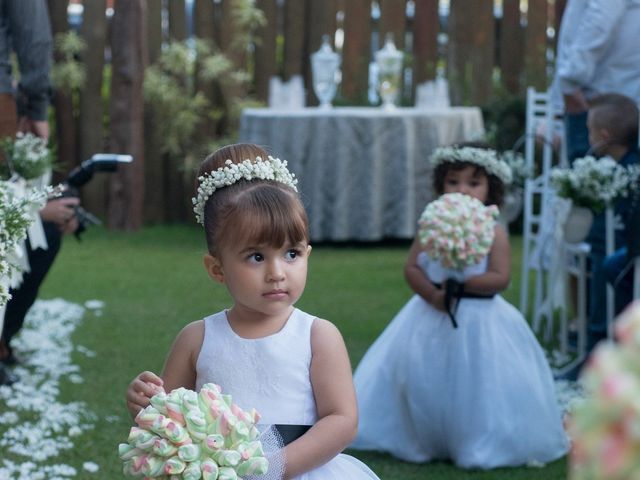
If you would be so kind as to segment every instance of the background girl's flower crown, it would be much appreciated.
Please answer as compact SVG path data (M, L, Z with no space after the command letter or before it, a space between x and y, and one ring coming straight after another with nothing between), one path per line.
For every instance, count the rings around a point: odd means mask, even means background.
M485 169L488 173L496 176L506 185L510 184L512 180L512 172L510 166L505 162L500 160L495 150L472 147L440 147L435 150L431 157L431 162L433 169L439 165L445 163L464 162L476 165Z
M204 210L206 202L215 191L235 183L240 180L249 180L257 179L278 181L296 190L297 179L287 168L287 162L268 156L267 161L257 156L254 161L247 159L240 163L235 164L230 160L225 160L225 166L221 167L198 178L199 184L196 197L192 198L197 222L204 225Z

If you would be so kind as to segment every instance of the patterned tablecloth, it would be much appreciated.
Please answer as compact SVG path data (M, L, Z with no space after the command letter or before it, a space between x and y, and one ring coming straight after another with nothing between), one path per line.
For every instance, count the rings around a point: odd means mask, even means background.
M429 156L436 147L481 138L485 131L480 109L473 107L457 107L434 109L400 108L390 110L362 107L327 108L306 108L297 110L245 109L242 114L239 141L259 144L272 154L288 161L290 170L299 178L298 187L309 216L312 241L375 241L387 238L409 239L414 237L417 218L428 201L432 198Z

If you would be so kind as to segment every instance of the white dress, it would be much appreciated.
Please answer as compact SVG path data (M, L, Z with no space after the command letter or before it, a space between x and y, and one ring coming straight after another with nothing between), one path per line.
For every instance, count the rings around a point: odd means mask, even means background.
M360 413L359 432L351 448L384 451L406 461L425 462L438 459L449 460L463 468L488 468L546 463L567 453L568 445L555 395L552 374L540 346L520 312L498 295L488 299L462 298L455 315L459 327L455 330L447 314L436 309L415 294L369 349L356 369L354 380ZM421 252L417 263L432 281L440 283L446 279L443 267ZM486 272L487 258L481 264L464 270L464 279Z
M196 386L198 392L204 383L214 383L220 385L223 393L231 395L233 402L245 410L255 408L261 415L260 423L266 425L280 424L291 425L313 425L317 419L317 411L309 374L312 355L310 335L314 317L299 310L295 309L283 328L275 334L260 339L246 339L237 335L231 328L225 310L204 319L205 335L196 366L197 371ZM378 478L367 466L355 458L344 454L339 454L327 463L296 478L298 480L369 480Z

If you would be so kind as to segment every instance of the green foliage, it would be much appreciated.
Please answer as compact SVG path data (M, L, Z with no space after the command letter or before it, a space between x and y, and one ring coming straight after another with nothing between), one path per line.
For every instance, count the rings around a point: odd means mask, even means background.
M72 30L68 32L56 34L54 41L54 47L56 52L61 58L52 65L51 76L54 87L69 94L82 88L86 81L86 67L78 60L78 56L86 50L86 44L82 38Z
M499 151L510 150L525 133L526 113L526 103L523 97L518 95L510 94L499 88L494 88L494 92L493 100L483 108L483 113L485 124L487 142Z

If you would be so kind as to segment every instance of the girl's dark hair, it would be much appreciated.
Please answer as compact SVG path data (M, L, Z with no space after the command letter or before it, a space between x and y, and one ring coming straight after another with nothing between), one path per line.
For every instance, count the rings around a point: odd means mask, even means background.
M254 179L250 181L240 180L233 184L215 191L206 202L204 210L204 226L209 253L214 256L219 255L221 247L231 245L270 245L279 248L288 241L292 243L309 242L308 219L300 198L294 189L280 182L269 180ZM208 156L201 164L197 178L224 166L226 160L230 160L234 163L240 163L247 159L254 160L257 156L265 160L269 155L264 149L252 144L236 144L223 147Z
M488 179L488 193L485 205L492 205L501 206L503 202L505 193L505 184L496 176L489 173L482 167L470 162L453 161L440 163L434 170L432 174L432 183L434 192L439 196L444 193L444 183L446 175L450 171L459 171L471 166L475 168L474 173L474 177L485 175ZM458 148L467 147L490 149L489 145L483 142L463 142L453 145Z

